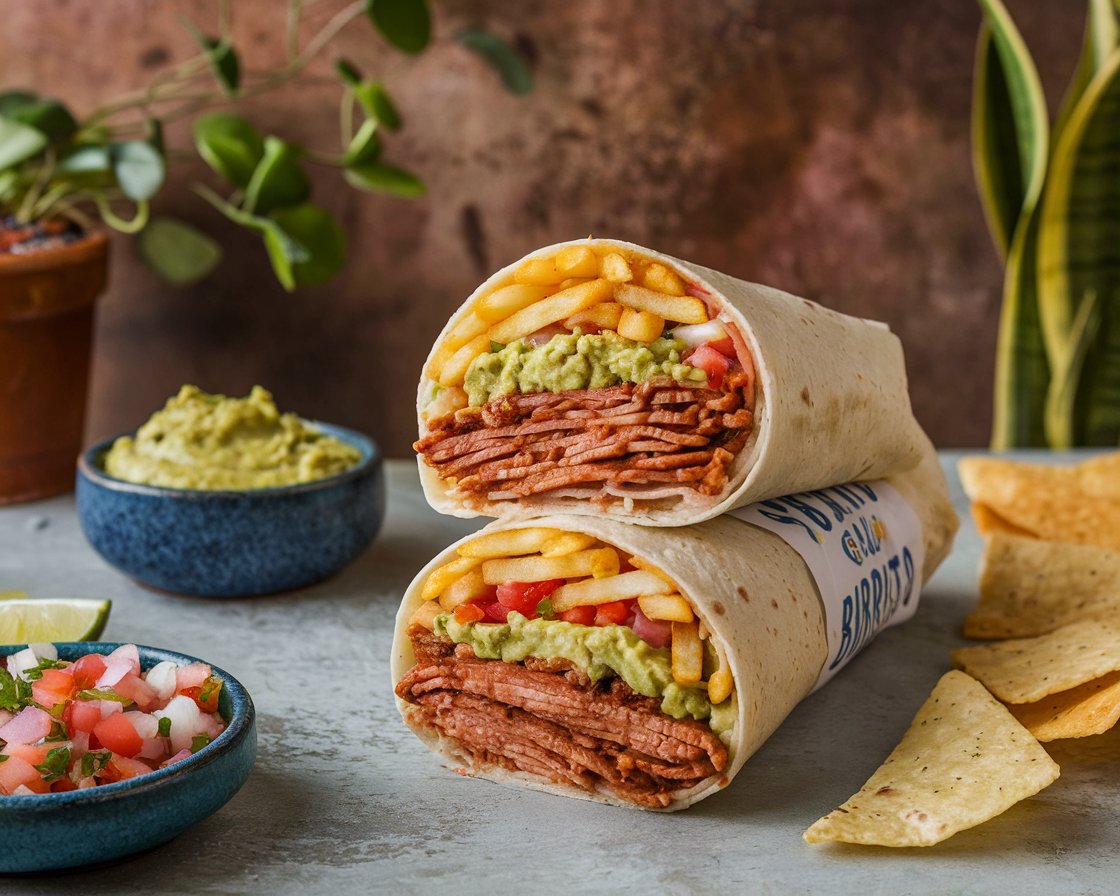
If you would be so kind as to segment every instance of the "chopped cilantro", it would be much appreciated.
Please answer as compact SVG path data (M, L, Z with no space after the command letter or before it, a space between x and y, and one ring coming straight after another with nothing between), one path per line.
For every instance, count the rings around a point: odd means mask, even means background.
M23 673L27 680L31 681L40 680L45 669L59 669L64 668L70 664L63 661L48 659L50 658L42 658L36 666L26 670Z
M490 352L495 354L501 351L505 348L505 345L495 341L491 340L490 345Z
M50 749L43 763L33 767L40 773L44 781L51 782L64 776L67 772L70 762L71 752L68 747Z
M158 732L159 736L166 737L170 735L172 722L171 717L160 717L158 724Z
M109 689L86 689L78 692L75 699L84 700L112 700L126 705L132 702L129 698L124 697Z
M547 619L552 617L553 613L553 606L551 600L548 598L544 598L537 603L536 610L536 614L541 618Z
M14 677L5 669L0 666L0 709L12 712L17 712L26 706L31 702L32 690L29 683L18 677Z
M82 756L81 769L83 777L89 777L104 769L108 764L111 758L111 752L106 750L88 752Z
M212 739L207 735L202 734L193 736L190 749L192 754L197 752L209 744Z
M50 732L44 737L44 741L51 742L69 740L68 728L65 722L58 718L52 719ZM65 707L65 704L56 704L56 706ZM52 707L52 715L54 714Z
M8 760L9 756L6 754L0 754L0 763L1 763Z

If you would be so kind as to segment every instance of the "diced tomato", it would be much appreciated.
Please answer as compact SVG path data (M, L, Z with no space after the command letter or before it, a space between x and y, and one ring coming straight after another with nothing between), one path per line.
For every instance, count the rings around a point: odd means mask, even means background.
M590 605L583 605L558 613L557 617L564 621L576 624L588 626L595 624L596 614L597 607Z
M79 689L91 689L104 673L106 668L105 658L99 654L89 654L76 661L68 670L72 675L76 684Z
M707 345L728 358L736 361L738 357L732 337L729 335L722 339L711 342Z
M94 726L93 735L103 747L128 758L134 757L143 748L143 741L130 721L122 714L115 714L102 719Z
M706 344L697 348L683 359L687 364L704 371L707 375L707 388L717 390L721 387L723 379L731 364L730 358Z
M14 756L0 764L0 793L12 794L21 784L36 793L44 793L48 791L48 786L33 765L22 758Z
M50 784L50 792L64 792L77 789L77 787L69 777L61 777Z
M602 626L612 624L624 624L630 616L630 610L625 601L616 601L608 603L601 604L596 607L596 614L594 620L595 626Z
M504 606L497 600L491 601L481 601L477 603L484 611L486 622L505 623L508 618L509 609Z
M69 704L63 715L63 719L68 726L71 732L78 731L89 733L93 731L95 726L102 719L101 701L75 700Z
M144 762L115 753L109 761L108 768L114 769L117 774L116 780L122 780L147 774L153 770L151 766Z
M475 603L464 603L455 608L453 615L455 621L461 624L466 624L479 621L485 617L485 612L479 604Z
M536 609L540 601L546 598L565 582L564 578L536 582L515 582L507 583L497 586L497 600L509 610L518 612L528 618L533 618L537 615Z
M134 702L144 711L151 711L159 702L158 695L154 688L137 675L129 674L124 677L113 686L113 690L121 696Z
M48 709L59 703L63 703L73 698L78 689L73 677L67 669L44 669L41 679L32 683L32 697L40 705Z
M201 711L210 713L217 712L221 685L221 680L211 676L201 686L187 688L182 691L183 695L189 697L194 701ZM137 700L138 705L144 710L146 708ZM204 692L206 696L204 700L203 696Z
M206 663L196 662L177 668L176 673L176 688L177 692L183 692L185 688L199 686L211 675L211 667Z
M6 755L22 759L34 766L42 764L46 759L47 754L51 748L51 744L24 745L18 744L9 744L1 751Z

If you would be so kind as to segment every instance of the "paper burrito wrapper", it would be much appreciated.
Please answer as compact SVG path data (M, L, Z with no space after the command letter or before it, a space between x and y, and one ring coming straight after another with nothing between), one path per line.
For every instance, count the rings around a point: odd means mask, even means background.
M672 578L730 667L735 688L728 699L737 701L737 720L725 742L730 753L724 770L673 794L664 810L680 810L726 786L787 715L818 684L830 652L821 593L802 556L778 535L729 515L679 529L635 527L604 517L556 515L532 521L531 525L585 533L654 564ZM948 553L958 524L938 461L929 444L919 467L886 480L917 517L917 542L925 560L914 579L925 582ZM477 760L459 742L428 727L418 705L396 698L405 722L449 767L490 780L619 805L634 805L605 788L590 790ZM412 615L422 603L421 588L430 573L456 556L456 548L485 533L526 527L522 521L497 521L440 553L409 586L397 616L391 666L394 687L417 662L407 632ZM886 517L882 521L889 529L895 522Z
M421 456L418 464L427 501L439 512L464 517L526 518L556 512L599 515L652 526L681 526L713 518L730 509L773 497L845 482L876 479L914 468L921 456L923 435L911 412L901 343L885 324L844 315L807 300L628 243L589 238L541 248L489 277L461 306L438 337L427 360L418 392L418 420L421 439L429 433L423 411L433 392L432 378L451 350L444 343L490 293L513 282L514 272L529 260L549 258L565 247L588 246L601 253L611 250L665 266L683 280L692 295L705 298L709 311L738 329L737 351L748 356L755 373L753 425L747 440L727 467L727 480L717 494L706 495L689 488L674 497L665 483L652 483L647 500L634 490L591 503L588 489L552 490L518 498L489 499L501 486L483 493L456 488L453 475L444 480Z

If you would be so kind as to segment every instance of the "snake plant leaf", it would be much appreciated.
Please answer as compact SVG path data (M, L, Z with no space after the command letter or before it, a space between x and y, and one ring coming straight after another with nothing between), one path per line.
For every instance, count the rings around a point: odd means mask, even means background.
M253 172L245 191L244 209L250 213L264 215L276 209L300 204L306 201L310 194L310 183L299 162L302 151L299 147L269 135L264 141L263 155Z
M503 84L508 91L517 95L525 95L532 90L532 75L524 59L505 41L496 35L480 29L464 29L457 34L456 39L460 43L480 56L497 72Z
M222 250L216 241L186 222L168 217L153 218L139 235L137 246L141 259L163 279L173 285L182 286L197 282L212 272L222 257Z
M1050 358L1064 357L1083 304L1097 296L1103 303L1099 336L1086 353L1077 390L1074 432L1065 436L1072 445L1117 445L1120 440L1120 175L1120 49L1114 49L1087 87L1071 113L1053 152L1041 209L1038 263L1041 325Z
M377 162L350 166L344 170L344 178L353 186L364 190L408 198L423 196L427 190L422 181L411 173L398 167Z
M194 123L194 136L196 149L209 166L239 188L246 188L264 154L264 141L257 129L243 117L227 113L214 113L200 118Z
M295 207L278 209L268 216L263 231L265 246L277 277L286 290L291 291L298 286L311 286L320 284L332 278L344 266L346 255L346 239L341 228L329 213L309 202Z
M376 82L366 81L354 86L353 90L354 96L368 118L377 122L388 130L395 131L400 129L402 121L398 111L382 85Z
M1045 416L1047 439L1051 448L1065 451L1074 447L1077 428L1077 395L1085 361L1098 337L1105 303L1104 298L1094 293L1089 295L1081 304L1070 330L1069 337L1053 356L1052 373L1047 396Z
M1088 0L1085 32L1080 56L1074 76L1064 96L1053 127L1054 138L1056 142L1077 103L1095 74L1101 69L1110 53L1120 42L1120 31L1117 20L1117 13L1112 0Z
M431 35L431 26L430 15L426 0L366 0L366 12L373 24L391 44L412 55L421 52L428 45Z
M166 165L162 156L153 146L143 141L132 140L118 142L110 145L109 154L114 174L121 191L130 199L137 202L149 199L162 187L166 174Z
M974 86L972 128L973 164L980 194L993 238L1002 255L1008 256L1016 227L1038 201L1045 175L1049 140L1047 111L1039 77L1025 44L1001 0L979 0L984 16L977 47Z
M19 164L37 155L47 147L49 142L46 135L34 128L16 121L0 116L0 171Z

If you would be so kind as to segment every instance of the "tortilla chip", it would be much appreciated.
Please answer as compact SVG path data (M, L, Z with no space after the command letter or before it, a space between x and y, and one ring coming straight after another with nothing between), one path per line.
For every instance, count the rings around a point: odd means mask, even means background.
M1094 545L1120 551L1120 454L1109 454L1070 466L1028 464L987 457L970 457L959 461L958 469L964 490L974 503L974 515L983 535L998 531L1032 535L1046 540Z
M965 637L981 639L1026 637L1044 634L1074 622L1097 618L1120 619L1120 552L1092 546L1065 544L996 533L986 543L980 574L980 599L976 609L964 620Z
M1105 623L1096 619L1066 625L1046 635L959 649L952 653L953 663L980 681L998 698L1007 703L1032 703L1045 697L1080 685L1120 669L1120 623Z
M816 822L803 834L807 842L837 841L861 844L905 847L932 845L1000 814L1015 803L1040 791L1059 777L1059 769L1043 748L983 686L962 672L944 674L896 748L856 795Z
M1115 672L1071 689L1053 694L1037 702L1022 704L1009 704L1008 708L1018 721L1041 742L1101 734L1115 726L1120 717L1120 672Z

